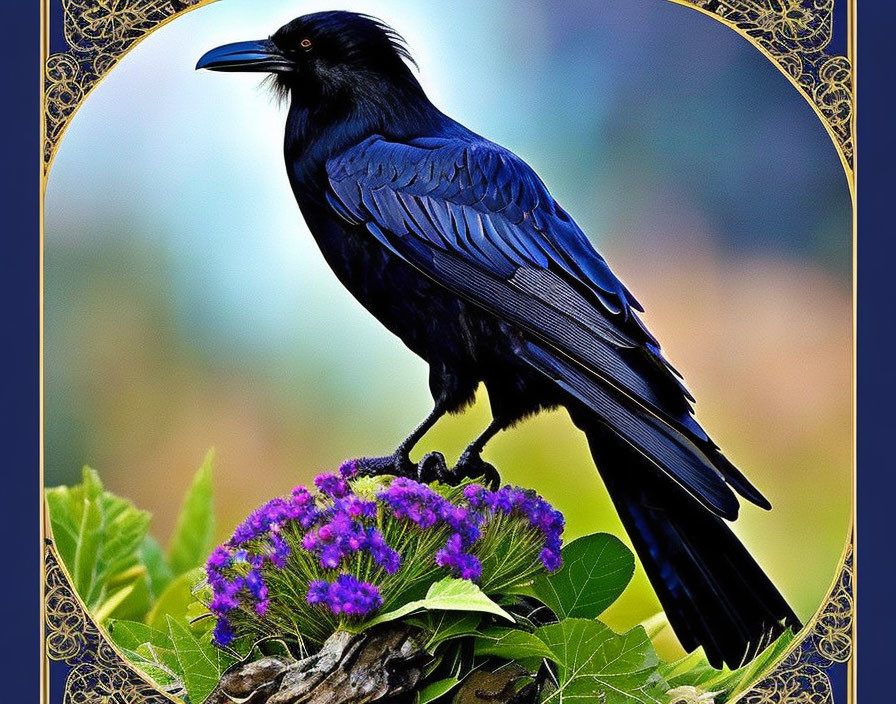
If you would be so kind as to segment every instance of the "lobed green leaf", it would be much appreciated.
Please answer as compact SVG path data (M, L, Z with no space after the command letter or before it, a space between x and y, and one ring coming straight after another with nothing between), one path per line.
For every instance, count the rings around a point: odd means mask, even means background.
M210 633L198 637L185 625L168 616L167 620L168 633L178 661L186 690L191 702L198 704L204 701L216 686L224 670L237 660L211 643Z
M146 623L155 628L166 628L168 616L181 623L187 623L190 617L190 609L195 600L192 589L203 578L203 572L201 568L195 568L170 581L165 590L161 593L146 617Z
M558 680L556 688L548 694L542 703L584 702L599 701L609 704L651 704L661 701L668 687L657 671L659 659L644 629L639 626L624 634L617 634L600 621L583 619L565 619L561 622L539 628L534 633L549 649L557 666Z
M632 578L634 571L634 555L617 537L605 533L598 533L578 538L562 548L563 565L557 572L538 577L532 585L530 593L554 611L558 618L596 618L620 596Z
M554 652L543 640L533 633L514 628L492 627L483 630L475 639L475 654L485 656L495 656L510 660L514 660L530 658L547 658L553 660L557 657Z
M180 665L168 634L138 622L122 620L115 620L110 623L107 631L115 644L129 660L159 685L168 691L183 690L183 682L180 672Z
M86 466L82 472L82 484L72 487L58 487L47 489L45 494L49 511L52 535L60 555L71 576L76 590L85 602L89 611L102 622L124 603L121 590L129 588L128 579L145 579L144 575L129 572L139 561L139 550L148 529L150 514L135 508L131 502L104 491L97 473ZM135 586L123 596L137 591ZM114 596L118 603L108 602Z

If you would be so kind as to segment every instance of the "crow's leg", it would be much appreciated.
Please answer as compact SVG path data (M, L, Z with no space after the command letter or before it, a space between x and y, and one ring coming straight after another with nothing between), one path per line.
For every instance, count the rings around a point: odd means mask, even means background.
M481 453L488 441L495 435L506 427L506 423L498 419L494 419L487 427L464 451L460 456L457 463L451 471L451 478L456 481L460 481L466 478L478 478L482 477L491 488L496 489L500 484L500 476L495 467L481 458Z
M394 475L417 478L420 471L417 466L410 460L410 453L419 441L428 431L446 412L446 404L438 401L430 413L397 448L393 454L385 457L363 458L358 461L359 471L369 475L396 474Z

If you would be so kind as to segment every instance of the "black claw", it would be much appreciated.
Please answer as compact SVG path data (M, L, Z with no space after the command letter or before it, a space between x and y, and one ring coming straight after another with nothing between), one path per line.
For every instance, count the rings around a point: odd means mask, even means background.
M426 483L430 483L434 481L444 481L450 476L450 472L448 468L443 454L439 452L431 452L423 457L417 466L417 477L420 482Z
M426 484L436 481L457 485L465 479L481 479L490 489L497 489L500 485L500 476L495 467L477 455L462 455L455 466L449 469L442 453L434 452L426 454L418 464L414 464L405 454L399 452L389 456L357 459L358 474L369 476L391 475L411 478Z
M501 482L499 473L493 465L485 461L477 453L476 455L463 453L450 473L454 483L459 483L465 479L482 479L489 489L494 490L498 488Z

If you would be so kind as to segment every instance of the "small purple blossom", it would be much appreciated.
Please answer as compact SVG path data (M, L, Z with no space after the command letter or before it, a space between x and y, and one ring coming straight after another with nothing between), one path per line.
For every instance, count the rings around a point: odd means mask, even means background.
M544 566L548 571L553 572L559 569L562 565L562 560L559 551L554 551L544 548L540 554L540 558Z
M235 545L242 544L262 536L271 531L278 532L287 522L298 522L301 526L306 528L313 524L318 518L318 513L312 495L303 487L296 487L293 491L290 499L277 498L273 499L252 512L243 523L239 525L233 534L230 543Z
M422 528L429 528L436 524L439 520L442 507L446 500L427 486L407 478L399 477L392 481L389 487L379 493L378 497L391 508L393 515L397 518L410 520Z
M451 569L454 574L462 579L478 581L481 575L482 569L481 563L476 556L463 551L463 542L460 534L454 533L447 541L445 547L438 551L435 558L436 562L439 566Z
M353 520L348 513L339 511L333 514L329 521L314 531L310 532L303 537L302 542L303 549L317 553L322 567L327 568L336 568L346 556L365 548L367 544L367 535L364 525L359 521Z
M553 508L550 504L534 492L523 490L517 487L506 486L493 492L472 483L464 488L464 496L474 509L484 509L509 515L520 515L526 518L531 526L541 532L545 540L545 545L540 557L543 565L550 571L556 571L562 564L560 553L561 538L565 523L562 513Z
M483 520L483 515L461 506L456 506L446 501L440 506L440 517L455 533L459 535L464 546L469 548L480 536L480 525Z
M399 568L401 564L401 557L399 553L388 545L381 533L378 529L371 527L367 529L367 548L376 563L382 567L389 574L394 574Z
M359 470L359 463L357 459L343 461L338 470L341 477L347 480L355 477Z
M222 546L218 546L213 550L206 563L206 571L219 571L230 565L231 558L230 553Z
M217 583L213 585L213 597L208 606L209 610L216 615L222 615L238 607L239 603L238 595L244 586L244 579L238 576L232 580L227 580L222 577Z
M258 601L263 601L267 599L268 593L268 589L259 570L253 568L247 575L245 579L245 584L252 597Z
M377 514L377 504L373 501L366 501L353 494L334 500L331 513L345 513L351 518L355 519L372 520L376 518Z
M286 541L277 533L271 535L270 542L272 549L268 556L271 562L279 569L284 569L286 565L286 561L291 553L291 549Z
M491 493L490 491L478 484L470 484L463 488L463 495L469 504L474 509L480 509L486 507L486 499Z
M318 490L334 499L339 499L348 495L351 491L347 480L343 477L335 474L327 473L323 473L314 478L314 483Z
M335 614L344 614L348 616L363 616L379 608L382 604L382 598L377 587L371 583L359 581L355 576L348 574L340 574L334 582L323 580L315 580L310 583L306 599L308 603L313 605L317 604L326 606Z
M230 621L225 617L219 617L213 631L213 641L220 646L227 646L234 640L235 634Z

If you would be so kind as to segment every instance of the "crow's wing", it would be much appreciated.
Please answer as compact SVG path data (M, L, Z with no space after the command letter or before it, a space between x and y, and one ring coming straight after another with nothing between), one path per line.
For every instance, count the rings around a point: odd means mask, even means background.
M533 343L520 350L526 361L597 412L605 422L712 510L726 517L736 517L738 503L725 480L753 502L768 505L764 498L721 454L692 416L691 397L634 311L642 309L565 211L556 203L533 170L511 152L491 142L426 137L399 144L374 135L327 162L329 205L347 222L363 226L388 249L446 288L522 329Z

